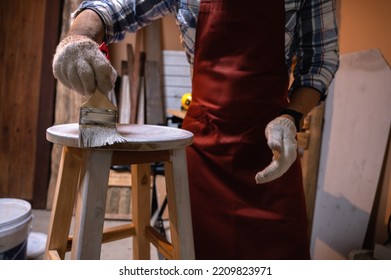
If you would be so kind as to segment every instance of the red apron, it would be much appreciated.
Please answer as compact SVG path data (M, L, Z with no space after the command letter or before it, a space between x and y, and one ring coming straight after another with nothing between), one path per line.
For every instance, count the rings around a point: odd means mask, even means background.
M286 107L289 78L285 61L284 39L285 29L285 12L283 0L207 0L201 1L197 27L193 80L192 101L183 124L184 128L194 133L194 143L187 151L191 202L196 259L309 259L305 203L302 184L300 161L298 159L284 176L270 183L259 185L255 184L255 174L268 165L272 158L272 153L267 145L264 132L266 125Z

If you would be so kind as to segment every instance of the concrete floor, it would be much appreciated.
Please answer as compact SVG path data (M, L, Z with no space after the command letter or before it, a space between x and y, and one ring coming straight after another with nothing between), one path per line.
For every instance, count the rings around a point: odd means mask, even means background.
M132 259L132 238L128 238L104 244L103 243L101 253L101 259L108 260L123 260ZM45 210L33 210L33 215L32 232L35 232L47 234L51 215L51 211ZM122 221L106 220L105 225L106 227L113 226L122 224L127 222ZM151 259L159 259L157 251L152 245L151 248ZM68 252L65 259L69 259L69 254Z

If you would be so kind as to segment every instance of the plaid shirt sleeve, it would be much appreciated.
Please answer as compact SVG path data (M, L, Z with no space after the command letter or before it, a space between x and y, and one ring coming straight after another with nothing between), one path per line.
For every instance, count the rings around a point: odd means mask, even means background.
M75 18L83 9L91 9L99 14L105 26L105 41L107 44L122 40L127 32L134 32L150 23L154 20L175 12L175 5L177 1L173 0L157 0L153 1L137 0L119 1L121 0L103 0L99 1L83 1L77 10L72 14L72 18Z
M335 4L333 0L306 0L303 5L298 15L298 31L297 38L295 43L296 49L297 64L294 70L294 80L290 91L292 94L297 87L311 87L317 89L322 95L322 101L326 99L328 87L332 80L339 66L339 59L338 36L335 11Z

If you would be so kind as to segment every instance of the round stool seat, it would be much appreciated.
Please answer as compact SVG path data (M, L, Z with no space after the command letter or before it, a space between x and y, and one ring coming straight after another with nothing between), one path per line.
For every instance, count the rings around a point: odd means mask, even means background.
M126 142L100 147L99 149L138 151L152 151L172 149L183 148L191 144L193 139L193 135L191 132L181 129L164 126L153 125L119 124L117 127L118 133L127 140ZM48 141L65 146L79 148L79 123L72 123L70 124L63 124L53 126L47 129L46 137Z

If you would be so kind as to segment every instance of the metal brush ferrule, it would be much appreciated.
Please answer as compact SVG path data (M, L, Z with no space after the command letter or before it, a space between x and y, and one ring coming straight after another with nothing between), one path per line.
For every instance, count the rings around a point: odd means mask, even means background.
M94 108L82 107L80 110L80 117L79 124L84 125L97 125L109 127L115 126L117 122L118 116L118 111L109 109Z

